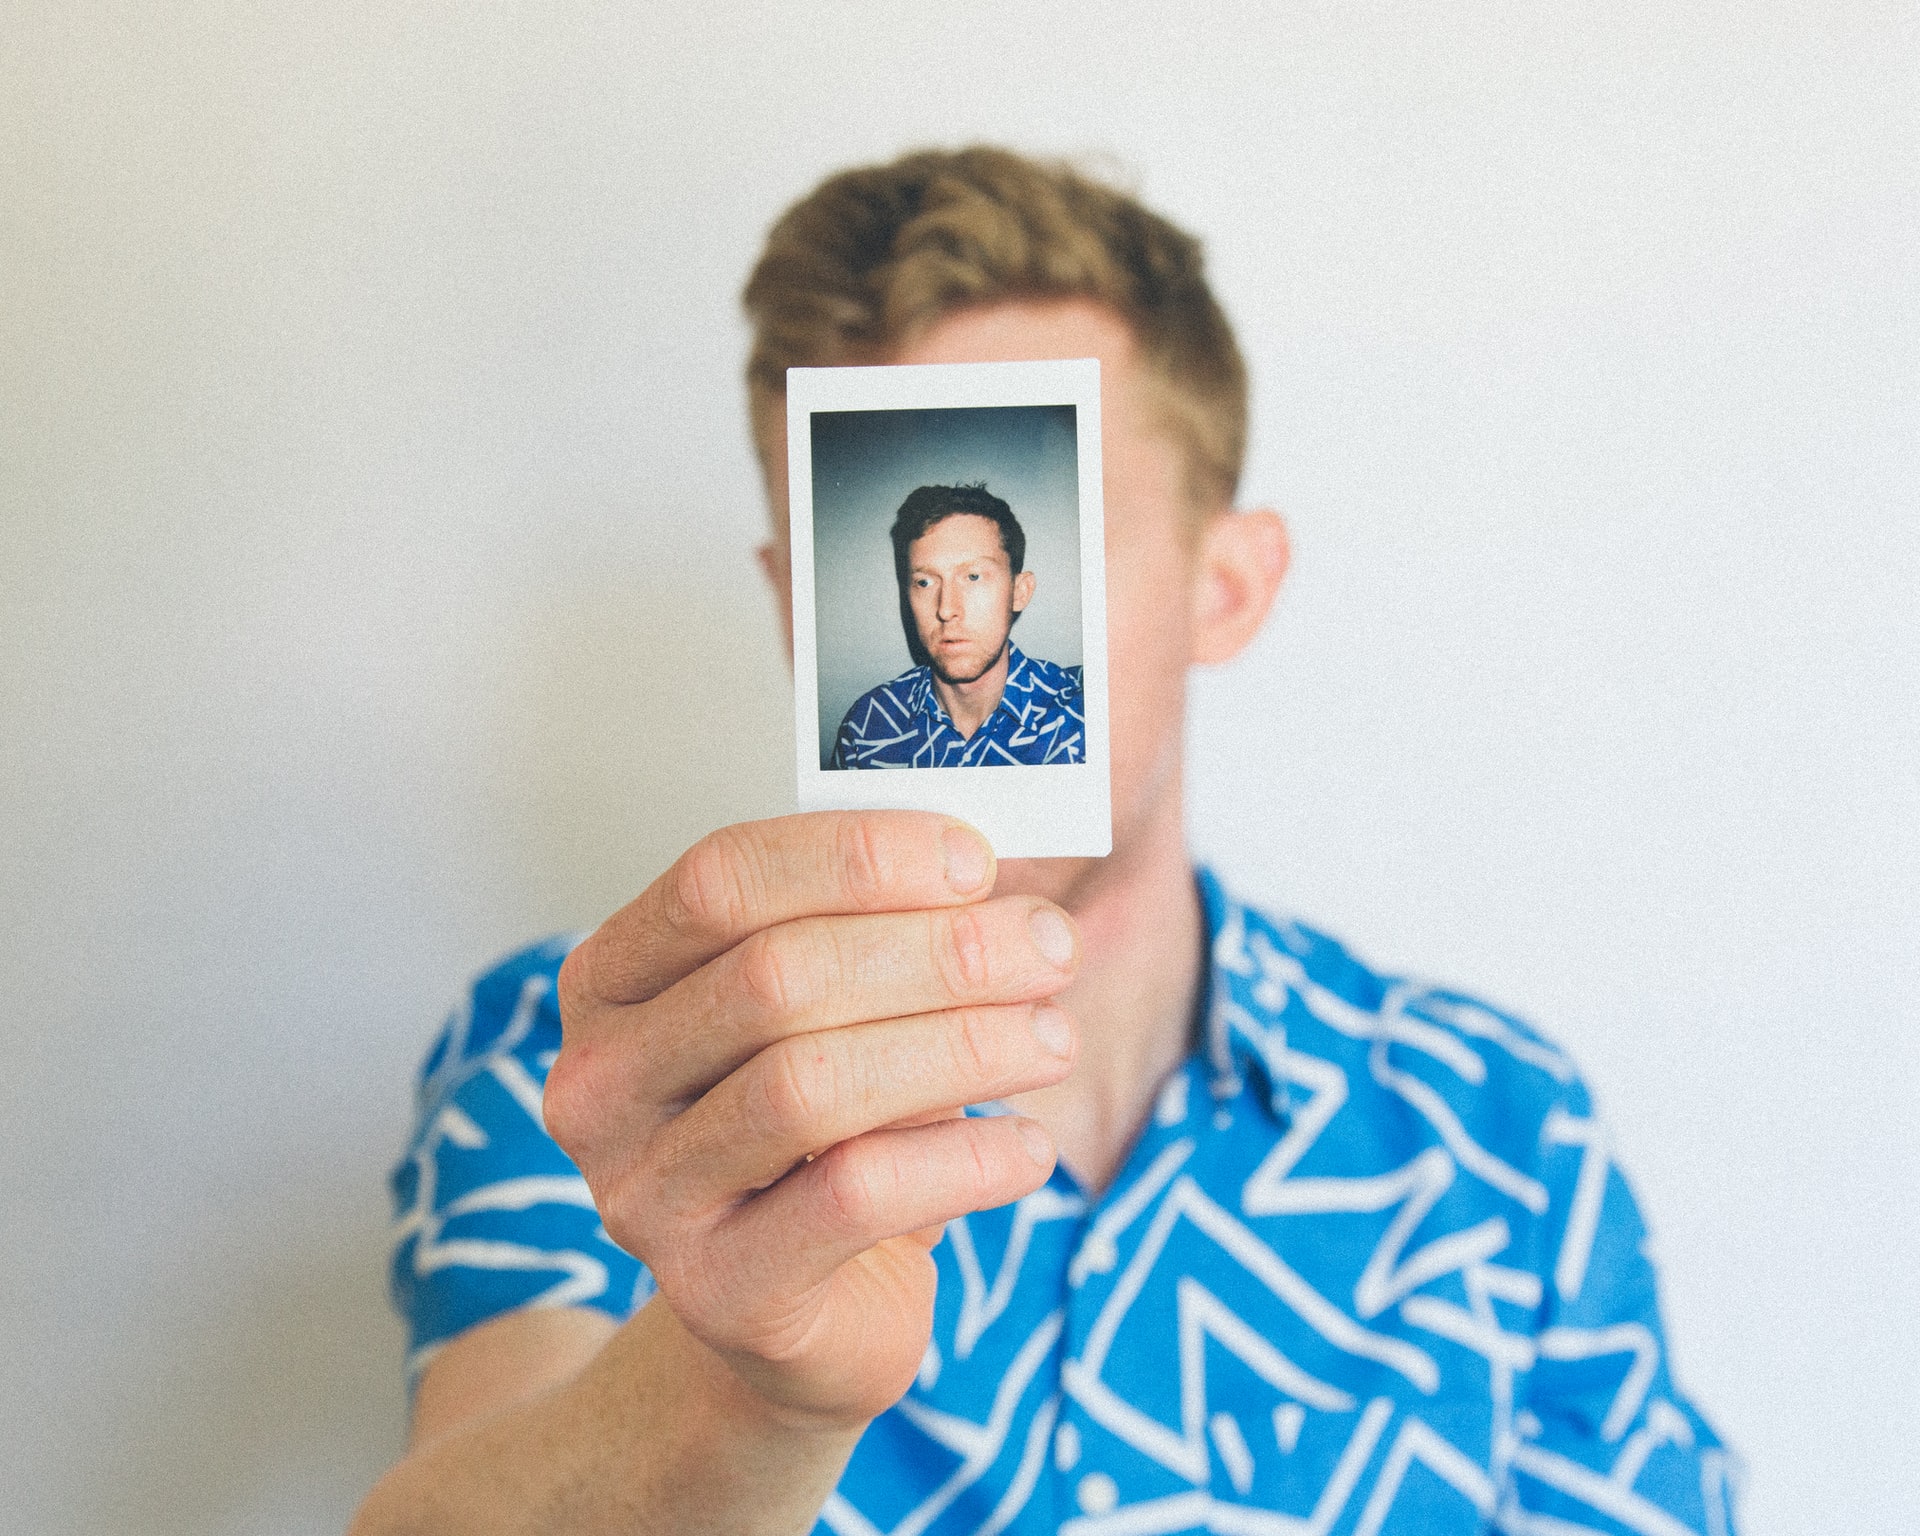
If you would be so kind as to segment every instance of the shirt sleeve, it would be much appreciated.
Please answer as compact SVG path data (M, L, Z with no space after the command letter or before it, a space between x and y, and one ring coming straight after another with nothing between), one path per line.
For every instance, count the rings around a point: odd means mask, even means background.
M561 1041L554 979L571 943L561 938L531 947L483 974L447 1021L420 1070L411 1142L391 1176L395 1215L390 1294L409 1332L407 1366L409 1387L439 1347L466 1329L515 1310L551 1306L590 1306L623 1321L652 1291L651 1281L638 1261L614 1244L602 1226L584 1178L545 1130L541 1109L542 1088Z
M1537 1358L1516 1416L1505 1529L1519 1533L1628 1532L1659 1536L1734 1536L1735 1465L1731 1454L1671 1379L1646 1226L1626 1180L1611 1160L1604 1127L1577 1082L1541 1126L1543 1164L1552 1198L1546 1221L1547 1249Z

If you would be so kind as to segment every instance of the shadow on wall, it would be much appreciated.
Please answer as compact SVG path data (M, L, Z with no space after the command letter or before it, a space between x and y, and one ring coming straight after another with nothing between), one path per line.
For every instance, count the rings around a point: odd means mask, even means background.
M100 1442L119 1449L75 1529L89 1536L272 1536L339 1535L364 1494L401 1451L405 1416L400 1330L384 1300L386 1234L370 1225L257 1250L272 1257L215 1296L195 1319L156 1317L158 1368L134 1379L112 1408Z

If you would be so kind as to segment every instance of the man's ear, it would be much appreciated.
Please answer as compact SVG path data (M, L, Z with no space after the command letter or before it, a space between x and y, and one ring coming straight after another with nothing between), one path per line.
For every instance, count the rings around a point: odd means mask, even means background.
M1016 613L1022 612L1031 602L1037 582L1035 573L1027 571L1020 573L1014 578L1012 592L1012 610Z
M1267 508L1212 515L1199 537L1193 592L1191 661L1196 664L1218 664L1233 658L1250 642L1264 622L1289 566L1290 547L1285 523L1278 513Z
M780 619L780 630L790 665L794 656L791 572L790 553L784 542L770 541L757 547L756 554L760 566L773 592Z

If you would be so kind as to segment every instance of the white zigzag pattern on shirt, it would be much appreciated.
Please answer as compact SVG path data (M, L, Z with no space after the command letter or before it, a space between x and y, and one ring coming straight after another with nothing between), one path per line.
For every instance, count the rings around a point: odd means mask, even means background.
M1082 1479L1082 1512L1059 1525L1060 1536L1147 1536L1196 1530L1262 1536L1381 1536L1414 1479L1427 1503L1456 1495L1461 1515L1516 1536L1573 1536L1593 1528L1526 1510L1521 1490L1531 1481L1640 1536L1698 1536L1635 1489L1662 1447L1694 1447L1693 1425L1671 1402L1650 1396L1661 1364L1657 1336L1639 1322L1512 1332L1495 1303L1533 1315L1546 1299L1541 1275L1497 1262L1514 1238L1510 1222L1548 1210L1547 1186L1482 1145L1436 1083L1485 1084L1489 1049L1565 1084L1572 1064L1489 1007L1407 984L1391 987L1377 1010L1359 1006L1317 982L1287 946L1310 941L1284 924L1277 944L1229 904L1211 947L1215 967L1245 983L1256 1013L1219 994L1206 1022L1216 1096L1239 1087L1233 1040L1244 1040L1278 1089L1297 1088L1287 1128L1240 1186L1237 1214L1214 1199L1188 1169L1199 1141L1180 1134L1098 1207L1065 1272L1069 1293L1119 1268L1082 1341L1068 1341L1061 1309L1025 1330L996 1376L988 1417L979 1423L908 1394L894 1412L959 1464L885 1527L841 1491L829 1498L820 1522L836 1536L921 1536L954 1528L955 1505L976 1488L998 1491L989 1514L966 1518L976 1536L1012 1530L1037 1488L1050 1451L1067 1468L1065 1404L1192 1489L1124 1504L1104 1472ZM415 1267L550 1270L560 1277L527 1304L560 1305L599 1295L608 1273L590 1253L444 1237L458 1217L542 1205L592 1207L584 1180L555 1175L498 1180L434 1208L440 1148L484 1148L489 1133L450 1099L482 1072L538 1124L540 1085L515 1056L550 982L530 977L501 1038L467 1058L468 1018L451 1021L444 1056L422 1091L441 1104L414 1154L418 1188L396 1236L418 1235ZM991 1278L971 1219L951 1221L944 1239L961 1292L950 1330L929 1341L918 1386L930 1393L944 1371L995 1360L1040 1226L1087 1215L1087 1202L1046 1185L1014 1206ZM1358 1394L1300 1364L1222 1295L1265 1295L1336 1353L1391 1373L1429 1399L1442 1385L1441 1363L1394 1324L1483 1359L1492 1403L1491 1449L1484 1463L1445 1437L1436 1414L1397 1409L1393 1396ZM1541 1422L1515 1403L1516 1382L1537 1363L1614 1359L1624 1363L1598 1431L1617 1451L1603 1474L1540 1444ZM1598 1119L1551 1108L1538 1128L1537 1146L1581 1153L1550 1282L1562 1304L1582 1296L1605 1201L1610 1160ZM1390 1094L1434 1139L1398 1165L1338 1176L1315 1172L1315 1150L1360 1093ZM1309 1282L1269 1240L1293 1216L1382 1217L1344 1306ZM1129 1398L1107 1376L1108 1361L1129 1327L1166 1329L1140 1306L1151 1285L1156 1307L1170 1294L1179 1409L1173 1424ZM1316 1453L1332 1458L1307 1514L1287 1514L1249 1504L1266 1457L1293 1457L1314 1425ZM1208 1350L1221 1351L1274 1391L1270 1441L1216 1402L1208 1382ZM858 728L863 752L909 738L914 702L888 687L870 693ZM1364 1048L1364 1074L1290 1044L1284 1016L1290 1006ZM1699 1465L1708 1536L1725 1536L1731 1467L1722 1453L1704 1452ZM1156 1123L1170 1129L1211 1108L1188 1103L1184 1075L1158 1100ZM1456 1198L1482 1188L1511 1203L1504 1216ZM1060 1390L1030 1401L1058 1350ZM1055 718L1014 739L1023 747L1065 724ZM1428 1230L1461 1208L1478 1218L1450 1229ZM1216 1462L1233 1496L1214 1486Z
M1379 1536L1411 1468L1420 1465L1455 1490L1481 1519L1494 1517L1498 1484L1509 1464L1649 1536L1686 1529L1630 1490L1652 1449L1690 1433L1682 1416L1652 1417L1603 1478L1521 1442L1512 1431L1513 1379L1541 1353L1561 1360L1630 1352L1635 1357L1602 1426L1606 1439L1617 1440L1637 1413L1659 1359L1651 1333L1634 1323L1601 1330L1548 1329L1537 1342L1501 1329L1492 1302L1538 1306L1539 1277L1489 1262L1511 1241L1507 1221L1495 1216L1405 1249L1463 1169L1536 1215L1548 1206L1545 1186L1479 1146L1438 1092L1387 1057L1393 1044L1419 1050L1471 1085L1485 1081L1486 1063L1459 1035L1471 1034L1564 1081L1565 1057L1520 1035L1491 1011L1402 989L1374 1014L1313 983L1298 960L1247 929L1236 909L1215 941L1216 964L1256 979L1255 999L1277 1017L1290 994L1331 1029L1370 1042L1368 1073L1427 1120L1440 1140L1394 1171L1348 1178L1295 1177L1294 1171L1346 1103L1350 1085L1338 1065L1288 1048L1283 1035L1231 1005L1215 1010L1216 1062L1226 1061L1224 1032L1232 1028L1253 1043L1275 1078L1312 1090L1286 1133L1242 1187L1242 1208L1250 1217L1395 1210L1354 1287L1355 1317L1372 1317L1397 1303L1406 1322L1480 1353L1488 1362L1496 1410L1492 1465L1483 1468L1416 1415L1402 1421L1359 1516L1354 1536ZM1156 1213L1078 1355L1062 1364L1062 1387L1087 1414L1132 1447L1194 1483L1208 1481L1210 1440L1238 1494L1251 1489L1254 1459L1239 1424L1207 1404L1205 1353L1210 1338L1297 1404L1297 1411L1352 1412L1351 1395L1301 1369L1190 1273L1175 1279L1181 1407L1177 1431L1123 1399L1100 1376L1104 1360L1181 1217L1193 1223L1330 1343L1393 1367L1425 1391L1439 1385L1433 1360L1404 1340L1371 1332L1312 1289L1271 1249L1176 1171L1195 1146L1185 1138L1168 1146L1131 1189L1107 1204L1069 1271L1072 1286L1113 1266L1119 1237L1151 1204ZM1206 1488L1069 1519L1060 1536L1144 1536L1203 1528L1218 1532L1325 1533L1341 1515L1394 1412L1389 1398L1370 1402L1309 1517L1292 1517L1224 1501ZM1560 1114L1542 1127L1543 1141L1583 1147L1585 1155L1555 1281L1562 1295L1577 1295L1597 1220L1606 1163L1597 1125ZM956 1334L970 1352L1009 1295L1036 1216L1016 1221L990 1293L964 1227L955 1244L965 1293ZM1417 1292L1442 1276L1458 1273L1467 1287L1469 1308ZM827 1520L841 1536L879 1536L872 1526ZM976 1536L1003 1529L1011 1515L1005 1500ZM1300 1423L1275 1412L1275 1430L1297 1441ZM902 1403L915 1422L929 1425L931 1409ZM1511 1499L1503 1517L1532 1519Z
M1001 707L970 737L961 738L932 696L930 673L924 665L871 689L853 703L836 734L834 756L844 768L1015 766L1081 761L1084 756L1084 714L1078 703L1077 670L1031 659L1015 648ZM914 744L906 756L889 750ZM1011 720L1011 734L999 739Z
M418 1276L453 1267L501 1271L556 1271L562 1278L524 1303L528 1307L575 1306L603 1294L609 1281L605 1263L576 1249L545 1249L511 1242L442 1238L447 1223L478 1211L523 1210L542 1203L595 1208L586 1181L577 1175L517 1178L482 1186L437 1207L438 1155L442 1140L472 1151L487 1146L488 1134L454 1103L443 1102L413 1154L417 1188L412 1206L395 1219L390 1237L396 1246L417 1233L413 1265ZM463 1055L470 1019L470 1006L450 1021L448 1042L442 1064L422 1091L449 1099L467 1080L489 1074L537 1125L542 1125L540 1088L513 1053L530 1033L538 1009L552 985L548 977L538 973L525 981L507 1026L486 1050L470 1058ZM409 1379L418 1374L441 1347L435 1342L411 1353L405 1365Z
M1061 1334L1064 1318L1057 1310L1032 1331L1001 1380L986 1424L977 1424L930 1408L910 1398L903 1399L897 1409L926 1434L962 1457L961 1466L923 1502L887 1531L884 1536L920 1536L959 1495L994 1465L1013 1425L1018 1404ZM877 1527L836 1492L822 1509L821 1520L841 1536L882 1536Z

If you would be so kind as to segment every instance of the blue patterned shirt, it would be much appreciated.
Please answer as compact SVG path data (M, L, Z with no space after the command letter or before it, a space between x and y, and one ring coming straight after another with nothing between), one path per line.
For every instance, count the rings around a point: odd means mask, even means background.
M929 665L918 666L862 695L844 715L829 768L971 767L1083 762L1085 751L1082 669L1030 658L1010 643L1006 687L999 705L970 738L961 736L939 700Z
M1733 1530L1730 1456L1670 1378L1644 1226L1583 1086L1564 1054L1518 1021L1461 993L1373 973L1328 937L1236 904L1202 874L1213 959L1204 1041L1162 1086L1149 1124L1109 1191L1093 1197L1063 1168L1019 1203L950 1222L935 1252L939 1278L933 1332L915 1386L869 1427L816 1526L816 1536L1138 1536L1205 1531L1263 1536L1432 1536L1499 1531L1514 1536L1725 1536ZM392 1179L398 1214L392 1288L412 1335L412 1371L458 1331L519 1307L579 1305L623 1319L653 1291L647 1275L602 1229L583 1180L541 1127L540 1088L561 1041L553 985L566 943L530 948L480 979L424 1064L413 1144Z

